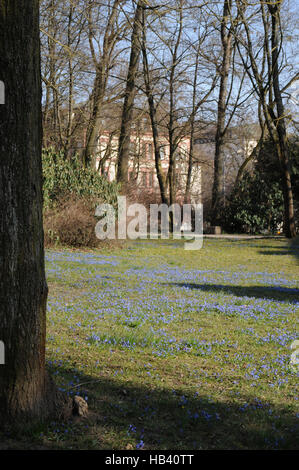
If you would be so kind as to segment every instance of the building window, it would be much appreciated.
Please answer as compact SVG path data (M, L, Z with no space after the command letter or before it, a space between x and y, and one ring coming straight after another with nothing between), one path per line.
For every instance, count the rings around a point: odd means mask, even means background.
M146 155L147 145L144 141L141 145L141 154L143 159L146 159Z
M166 147L162 146L160 148L160 156L161 160L164 160L166 156L165 148Z
M150 143L148 145L148 151L147 156L148 154L148 158L150 161L153 157L153 145L154 144Z
M132 140L129 145L129 150L131 158L135 157L137 153L137 147L136 142L132 142Z
M149 184L148 184L150 188L152 188L154 184L154 175L153 173L149 173Z
M147 174L146 172L142 172L141 175L141 183L143 187L147 187Z

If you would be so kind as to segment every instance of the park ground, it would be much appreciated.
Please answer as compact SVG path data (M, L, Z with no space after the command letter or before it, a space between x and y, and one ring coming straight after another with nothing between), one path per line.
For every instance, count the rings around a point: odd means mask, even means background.
M71 396L79 393L89 404L89 417L62 423L50 423L28 431L28 435L17 442L13 439L12 447L31 448L74 449L241 449L299 449L298 373L290 364L290 346L298 336L299 285L298 278L299 242L291 244L285 239L209 239L204 240L203 249L196 251L185 251L180 240L139 240L111 249L75 251L59 248L46 251L46 267L49 289L47 331L47 365L60 389Z

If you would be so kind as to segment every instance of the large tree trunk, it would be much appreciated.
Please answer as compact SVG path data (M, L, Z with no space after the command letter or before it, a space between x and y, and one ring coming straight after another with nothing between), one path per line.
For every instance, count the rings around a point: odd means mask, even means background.
M9 422L18 419L45 418L54 411L58 397L54 387L45 370L45 350L47 286L45 278L42 220L42 183L41 150L42 133L39 35L39 0L0 0L0 79L5 83L6 91L5 104L0 106L0 259L1 266L0 279L0 338L5 344L5 365L0 365L0 427Z
M228 22L230 17L231 1L229 0L224 0L223 14L221 26L221 38L223 53L222 62L220 72L220 84L218 102L217 125L215 142L214 169L214 178L212 194L212 210L213 224L217 225L220 221L225 201L224 200L224 172L225 158L223 150L225 133L226 129L225 122L227 107L227 97L228 91L227 89L230 65L231 65L232 45L232 30L228 28Z
M123 190L125 190L128 183L128 170L130 150L130 142L131 126L133 114L133 109L136 90L135 85L138 69L141 47L142 23L142 14L144 6L144 0L138 0L134 19L132 36L131 41L131 50L130 59L127 76L125 95L123 109L119 141L118 156L117 179L118 182L122 183Z
M290 172L290 167L286 132L284 108L279 80L279 76L281 71L279 65L279 59L282 49L282 38L280 34L280 14L281 2L273 0L266 3L270 13L272 22L271 27L271 43L269 48L268 39L268 29L267 24L264 20L265 41L264 46L268 60L268 79L269 83L273 88L274 98L271 87L269 91L270 99L270 103L268 104L263 74L259 71L251 38L249 25L244 15L245 10L245 6L243 2L238 1L237 4L239 14L246 32L247 42L247 49L250 60L252 74L249 75L260 100L269 134L275 146L280 163L281 169L281 178L283 190L284 202L284 231L286 236L290 238L295 237L296 233L294 215L293 197ZM265 18L264 3L260 0L261 11L264 19ZM274 113L273 104L275 104L276 110ZM293 78L289 83L293 82Z
M268 3L268 7L271 14L272 24L271 44L273 75L273 86L274 96L277 114L277 120L275 123L278 137L275 142L280 163L281 169L284 200L284 229L285 235L289 238L296 237L296 232L294 214L293 194L292 190L290 165L289 160L287 139L285 121L285 112L279 80L279 69L280 35L279 31L280 25L280 4L278 3L272 5Z
M169 115L168 124L169 156L168 178L169 188L169 203L171 207L176 202L176 151L178 147L178 139L176 134L177 120L177 114L175 98L176 86L176 78L175 74L179 61L179 49L182 37L183 29L183 0L180 0L178 7L178 30L173 49L170 51L171 55L171 61L169 75ZM172 233L174 229L174 220L173 213L171 210L170 215L170 229Z
M193 83L192 104L192 113L190 119L190 145L188 161L188 167L187 174L185 191L184 198L184 203L186 204L191 203L191 182L193 167L193 162L194 142L195 122L196 100L197 81L198 77L199 59L199 53L196 56L195 68L194 73Z
M99 138L101 123L101 118L102 106L104 98L104 94L106 86L106 79L105 74L104 65L101 61L97 67L96 76L93 93L94 98L93 103L93 109L89 127L87 135L87 140L85 152L84 157L84 167L89 165L96 168L97 152L99 152L98 146L99 146L98 138Z

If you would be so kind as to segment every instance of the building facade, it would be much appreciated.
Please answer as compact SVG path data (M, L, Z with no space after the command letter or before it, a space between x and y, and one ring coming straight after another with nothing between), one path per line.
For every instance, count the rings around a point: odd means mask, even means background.
M149 195L159 195L159 185L156 170L153 138L151 132L131 132L130 143L131 149L129 159L128 180L137 191L145 192ZM111 181L116 180L117 168L118 142L118 137L108 132L102 132L99 138L99 143L97 151L96 165L96 169L104 175ZM185 137L180 140L175 153L175 192L177 201L182 202L185 193L188 169L188 165L190 148L190 137ZM192 202L200 202L201 190L201 168L196 162L193 167L191 181L191 196ZM170 148L169 143L166 137L161 136L159 141L160 147L160 154L162 170L166 177L169 167L169 156Z

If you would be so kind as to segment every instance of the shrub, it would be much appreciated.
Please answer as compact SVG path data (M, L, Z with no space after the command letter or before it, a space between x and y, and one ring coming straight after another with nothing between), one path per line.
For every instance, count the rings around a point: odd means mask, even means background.
M95 226L96 220L94 215L93 204L88 200L77 197L71 198L60 201L59 205L54 209L46 211L44 215L44 224L45 244L48 246L59 244L77 247L98 247L99 241L95 235Z
M98 202L105 202L116 205L119 186L114 182L110 182L104 177L97 173L94 169L89 167L84 168L78 155L73 156L71 159L66 159L63 152L56 152L51 148L43 150L43 187L44 209L51 209L56 206L58 202L66 199L73 195L91 199L97 199Z
M284 208L280 165L271 141L266 141L263 145L257 160L251 173L245 172L242 178L232 192L229 199L222 223L225 230L233 232L248 232L253 234L265 232L274 233L282 229L284 217ZM299 179L299 147L296 141L289 141L291 175L293 191L295 214L298 213Z
M277 231L279 227L283 222L283 195L279 183L265 180L259 173L250 174L246 172L238 185L233 191L230 198L229 205L225 214L224 225L225 230L232 232L247 232L253 234L264 232L268 232L273 233Z
M62 152L55 152L51 149L43 150L43 185L44 207L44 230L45 242L46 246L59 244L77 247L96 247L103 243L95 237L95 226L98 220L95 216L95 209L98 203L110 203L116 207L118 190L118 184L108 182L106 178L101 176L91 168L84 168L78 156L74 156L71 160L65 159Z

